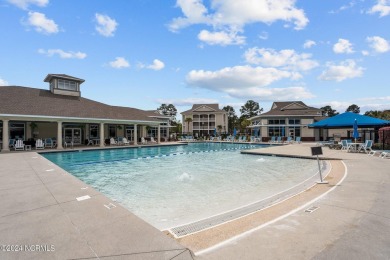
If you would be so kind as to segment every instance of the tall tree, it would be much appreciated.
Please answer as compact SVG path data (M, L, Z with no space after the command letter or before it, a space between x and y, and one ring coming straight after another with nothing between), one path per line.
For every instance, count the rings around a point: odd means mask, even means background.
M241 108L240 110L242 119L247 119L254 116L259 115L260 115L263 110L259 105L260 104L252 100L248 100Z
M375 110L369 110L371 111L366 111L364 115L373 117L385 120L390 120L390 110L385 110L381 111Z
M352 112L358 114L360 113L360 107L355 104L353 104L349 106L346 110L346 112Z
M158 109L157 107L157 112L158 110L160 114L174 118L176 117L177 111L176 107L172 104L162 104Z
M233 128L234 128L236 123L237 123L238 118L233 107L228 105L222 108L224 110L228 113L228 132L233 132Z
M328 106L321 107L323 117L324 116L332 117L339 114L336 110L332 109L332 107L328 105Z

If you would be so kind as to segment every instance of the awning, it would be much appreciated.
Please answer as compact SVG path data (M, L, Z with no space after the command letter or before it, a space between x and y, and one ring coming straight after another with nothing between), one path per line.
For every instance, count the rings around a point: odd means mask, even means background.
M354 124L355 118L359 128L366 127L366 128L373 127L378 127L390 125L390 121L380 119L372 117L362 115L350 112L346 112L341 114L325 119L315 123L308 125L309 128L352 128Z

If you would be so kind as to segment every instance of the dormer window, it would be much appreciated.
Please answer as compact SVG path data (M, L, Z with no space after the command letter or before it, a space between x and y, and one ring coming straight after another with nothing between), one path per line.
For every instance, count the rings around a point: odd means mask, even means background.
M77 91L77 83L73 81L71 81L59 79L58 82L58 89L69 90L73 91Z
M49 82L50 86L50 91L54 94L72 96L81 96L80 90L80 86L84 81L85 80L81 79L64 74L48 74L44 81Z

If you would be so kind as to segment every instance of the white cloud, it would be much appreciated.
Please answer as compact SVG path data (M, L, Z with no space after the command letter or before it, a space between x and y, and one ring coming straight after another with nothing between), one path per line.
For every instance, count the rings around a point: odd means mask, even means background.
M319 77L320 80L331 81L335 81L340 82L344 80L353 78L360 77L363 75L364 68L360 67L357 67L356 61L352 60L345 60L338 65L332 64L334 63L329 63L325 66L328 68L324 71L322 73Z
M47 34L56 33L59 31L58 26L53 20L46 18L45 14L37 12L29 12L28 15L29 15L28 20L28 24L35 27L35 30L38 32Z
M284 79L288 79L293 80L297 78L297 73L279 70L275 68L268 68L245 66L236 66L234 67L227 67L217 71L194 70L188 73L186 79L188 84L192 86L211 90L228 94L229 96L239 98L251 98L255 97L262 100L279 100L293 98L308 98L314 96L302 87L282 88L268 88L269 85L277 81Z
M390 45L388 41L378 36L374 36L372 37L367 37L366 39L370 46L375 52L380 53L384 53L390 51Z
M350 40L343 39L339 39L337 43L333 45L333 51L336 53L352 53L354 52L352 46L352 44L348 41Z
M233 32L219 31L221 32L211 32L207 30L202 30L198 35L198 39L210 45L220 45L224 46L229 45L240 45L245 43L245 38L246 37L237 35L237 33Z
M368 13L372 14L379 13L380 17L386 16L390 14L390 0L378 0L376 5L373 6L368 12Z
M49 2L49 0L8 0L8 2L20 8L25 10L27 9L29 5L36 5L40 7L45 7Z
M214 99L204 98L185 98L183 99L157 99L156 102L161 104L165 103L166 104L173 104L176 106L189 106L195 104L209 104L218 103L218 100Z
M390 96L384 96L382 97L372 97L362 98L359 100L366 101L390 101ZM390 107L390 104L389 105Z
M206 31L202 33L203 38L198 37L202 40L204 38L210 42L210 38L213 38L212 43L217 44L220 42L226 45L227 43L226 38L231 39L233 34L235 40L231 40L229 44L244 44L245 38L234 34L238 32L242 32L245 25L259 22L269 24L280 20L289 23L293 23L296 30L303 29L309 22L303 10L295 7L295 0L270 1L270 0L250 0L245 1L229 0L211 0L209 11L202 0L177 0L176 7L180 8L184 16L173 19L169 26L170 31L177 31L188 26L196 24L202 24L213 27L216 32L210 32ZM215 38L220 39L221 37L226 40L221 40L217 41Z
M306 40L304 44L303 43L303 48L307 49L312 47L316 45L316 42L312 40Z
M274 67L280 67L284 69L295 70L300 70L305 71L313 69L319 65L317 61L311 59L311 54L304 53L300 54L295 52L294 50L288 49L282 50L278 52L273 49L269 49L261 48L254 47L247 50L244 55L247 63L253 64Z
M157 71L163 69L165 66L165 64L161 61L157 59L154 59L152 64L148 65L142 64L144 63L139 63L137 66L142 69L143 68L145 68L155 70Z
M46 55L50 57L54 56L55 54L59 55L60 58L65 59L82 59L86 58L87 55L84 53L80 52L76 52L70 51L66 52L60 49L50 49L46 50L42 49L40 49L39 48L38 53Z
M298 87L276 88L258 88L252 87L254 88L249 88L244 91L237 89L230 90L228 93L232 96L237 98L246 99L251 99L255 98L260 101L276 101L295 100L299 100L311 98L315 96L303 87Z
M0 86L6 86L10 84L5 80L1 78L0 79Z
M126 58L121 57L116 57L115 61L108 62L110 63L108 64L112 67L118 69L131 67L130 66L129 62L125 59Z
M114 32L115 32L118 25L118 23L113 19L106 15L96 13L95 16L97 24L95 28L98 32L100 34L103 36L107 37L111 37L114 36Z

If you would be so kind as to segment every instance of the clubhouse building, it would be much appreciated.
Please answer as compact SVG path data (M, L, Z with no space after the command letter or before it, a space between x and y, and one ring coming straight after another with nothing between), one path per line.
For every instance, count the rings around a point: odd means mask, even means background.
M162 140L166 140L169 136L169 118L153 111L147 111L134 108L108 105L82 97L80 87L85 80L63 74L48 74L43 81L49 83L49 90L15 86L0 86L0 142L2 146L1 151L9 151L9 139L21 139L32 144L37 139L51 138L56 141L56 149L63 149L66 144L78 145L91 144L103 147L111 138L125 137L133 144L137 145L141 138L154 137L158 143Z

